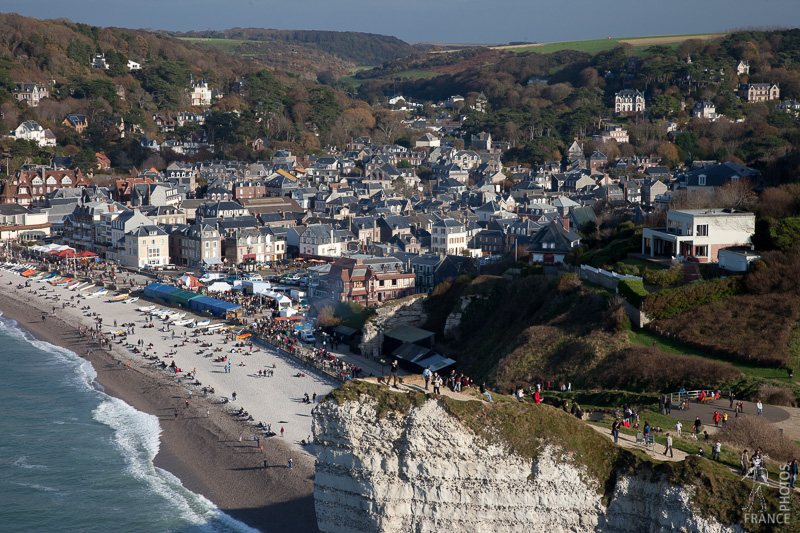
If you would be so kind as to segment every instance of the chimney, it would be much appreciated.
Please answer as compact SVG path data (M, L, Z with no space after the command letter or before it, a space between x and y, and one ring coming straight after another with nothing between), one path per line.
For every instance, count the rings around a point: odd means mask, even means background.
M568 214L567 216L563 216L562 219L563 226L566 231L570 231L570 220Z

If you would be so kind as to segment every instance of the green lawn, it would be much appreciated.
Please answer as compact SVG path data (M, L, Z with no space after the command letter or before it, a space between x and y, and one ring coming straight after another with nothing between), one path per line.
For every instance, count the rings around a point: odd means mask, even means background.
M630 342L646 346L652 346L656 341L658 349L670 353L701 357L731 364L733 366L749 377L777 380L786 384L791 382L786 371L781 368L774 368L757 366L723 359L693 348L675 340L664 337L643 329L635 329L629 335Z
M551 53L563 50L575 50L595 54L603 51L612 49L621 44L617 41L612 39L602 39L598 40L576 41L549 43L541 45L529 46L511 49L516 52L526 52L531 51L539 53Z
M656 38L685 37L687 41L693 37L709 34L688 34L684 35L675 35L632 37L627 37L607 39L601 39L547 43L542 45L513 48L512 50L518 52L524 52L531 51L539 53L551 53L563 50L575 50L595 54L603 51L612 49L621 44L620 41L652 39ZM638 53L641 52L654 45L649 44L640 46L634 45ZM658 46L677 47L680 43L679 41L675 43L665 43Z
M400 72L391 74L385 77L395 78L422 79L433 78L442 75L442 73L419 69L408 69Z
M629 257L618 262L625 264L639 267L641 271L642 270L647 267L650 270L664 270L668 268L668 267L662 264Z

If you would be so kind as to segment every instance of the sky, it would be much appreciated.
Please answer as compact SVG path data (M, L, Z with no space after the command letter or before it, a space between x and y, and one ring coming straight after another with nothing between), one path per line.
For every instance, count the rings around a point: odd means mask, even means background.
M546 42L657 35L712 33L749 27L769 28L800 25L800 0L410 0L398 1L374 0L0 0L0 11L39 18L63 18L94 25L184 31L251 27L283 29L358 31L391 35L412 43L423 42L499 44L513 41Z

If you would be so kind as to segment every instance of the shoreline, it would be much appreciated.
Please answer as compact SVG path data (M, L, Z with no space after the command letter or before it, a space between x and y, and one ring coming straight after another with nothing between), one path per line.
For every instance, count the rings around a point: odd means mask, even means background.
M154 465L175 475L188 490L202 495L231 517L259 530L317 531L313 497L314 459L309 454L299 453L279 438L260 438L264 449L263 455L253 439L253 426L234 417L211 398L193 395L187 408L184 403L189 397L186 387L169 384L165 372L126 355L125 349L112 344L109 351L80 337L72 318L50 315L47 303L39 297L12 290L25 279L5 272L0 279L0 311L37 339L68 349L92 364L97 375L95 380L108 395L122 400L136 409L157 417L161 428L159 451L153 461ZM294 469L288 469L289 457L293 459ZM42 313L49 313L45 321L40 320ZM266 458L268 467L262 467Z

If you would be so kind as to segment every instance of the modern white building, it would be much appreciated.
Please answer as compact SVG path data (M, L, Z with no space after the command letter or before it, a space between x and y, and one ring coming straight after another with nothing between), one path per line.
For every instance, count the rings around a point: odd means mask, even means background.
M719 250L734 246L749 246L751 237L755 230L755 214L748 212L736 211L728 209L698 209L694 210L670 210L667 214L667 227L663 229L643 228L642 253L652 256L670 256L682 261L693 256L700 262L718 262Z

